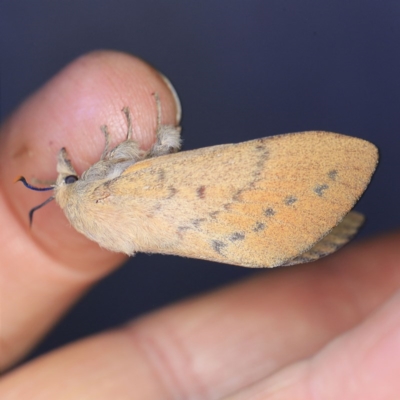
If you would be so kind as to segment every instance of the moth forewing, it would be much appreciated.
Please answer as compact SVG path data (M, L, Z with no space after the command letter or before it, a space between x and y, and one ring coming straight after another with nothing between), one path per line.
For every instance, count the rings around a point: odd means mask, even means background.
M113 210L112 230L124 232L124 246L121 251L130 246L128 253L139 251L180 255L252 267L271 267L283 264L308 250L332 230L350 210L366 188L377 163L377 150L373 145L363 140L333 133L311 131L277 136L242 143L217 146L173 154L145 160L128 167L119 177L108 182L98 188L99 199L93 199L100 216L105 208ZM114 246L121 238L121 233L114 238L107 228L107 240L99 244L109 248L110 238Z

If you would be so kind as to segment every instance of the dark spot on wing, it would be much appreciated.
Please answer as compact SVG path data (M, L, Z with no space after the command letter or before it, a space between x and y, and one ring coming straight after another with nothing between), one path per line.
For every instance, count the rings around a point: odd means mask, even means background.
M167 197L167 199L171 199L172 198L176 195L177 191L177 189L172 186L169 186L168 189L169 193Z
M191 222L195 228L199 228L201 223L206 221L206 218L199 218L191 220Z
M332 170L328 172L328 176L331 180L335 181L337 177L338 173L338 171L336 170Z
M287 197L286 197L284 201L285 205L289 206L294 204L297 200L297 198L295 196L291 195Z
M241 195L243 191L241 188L240 190L239 190L234 194L232 198L234 202L235 201L240 202L242 201Z
M314 192L319 196L322 197L324 193L325 190L329 188L330 187L326 184L321 184L323 185L318 185L314 188Z
M205 192L206 188L203 184L202 186L199 186L196 190L197 195L200 199L204 199L205 197Z
M227 203L223 205L224 209L227 211L229 211L231 209L232 203Z
M221 212L219 211L216 211L209 213L209 215L212 219L216 219L217 215Z
M264 230L265 228L265 224L261 222L257 222L254 228L253 229L254 232L258 232Z
M245 234L242 232L234 232L229 238L230 241L234 241L243 240L245 239Z
M158 182L159 181L163 181L165 178L165 170L163 169L159 169L157 172L158 177L157 175Z
M227 244L221 241L217 240L213 240L211 243L212 248L217 252L217 253L222 255L222 251L227 245Z
M267 208L264 213L266 217L267 216L271 216L275 215L276 212L275 211L273 208Z

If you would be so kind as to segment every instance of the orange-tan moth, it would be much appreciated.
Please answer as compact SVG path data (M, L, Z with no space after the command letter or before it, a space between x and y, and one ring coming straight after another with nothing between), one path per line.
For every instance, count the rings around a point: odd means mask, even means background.
M162 125L160 100L155 93L157 108L157 140L149 151L143 151L132 138L132 127L129 109L124 109L128 125L127 139L110 151L107 126L101 127L107 141L101 159L78 177L63 147L59 153L57 167L58 177L55 185L48 188L39 188L29 185L23 177L19 178L27 187L36 190L54 190L54 196L30 212L31 221L34 211L54 198L74 228L106 249L131 255L138 252L173 254L248 267L270 267L295 264L314 260L332 253L351 239L363 223L363 216L351 210L366 188L377 165L378 153L374 145L364 140L335 133L316 131L280 135L234 144L228 144L177 153L180 148L180 126Z

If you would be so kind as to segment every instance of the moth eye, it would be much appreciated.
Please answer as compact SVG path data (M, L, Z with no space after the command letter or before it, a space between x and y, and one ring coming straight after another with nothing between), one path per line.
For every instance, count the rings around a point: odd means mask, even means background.
M67 184L71 184L77 181L78 179L78 177L74 175L70 175L68 176L64 179L64 182Z

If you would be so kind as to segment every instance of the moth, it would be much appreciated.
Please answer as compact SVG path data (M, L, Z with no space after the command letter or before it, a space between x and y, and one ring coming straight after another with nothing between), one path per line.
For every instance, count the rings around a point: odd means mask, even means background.
M350 211L367 187L378 162L377 147L364 140L330 132L312 131L267 137L236 144L226 144L178 153L181 143L179 126L163 125L161 121L161 104L158 95L154 93L157 109L157 124L156 141L150 150L144 152L132 138L132 123L129 108L123 108L128 124L126 140L109 150L109 133L106 125L100 127L105 136L105 147L100 159L79 177L75 171L64 147L59 153L57 167L58 177L55 184L44 189L28 184L24 177L18 178L29 188L35 190L54 190L54 195L44 203L30 211L31 222L33 212L54 198L74 228L106 249L133 255L138 252L171 254L214 261L247 267L271 267L296 264L316 260L335 251L351 239L363 223L364 217L357 212Z

